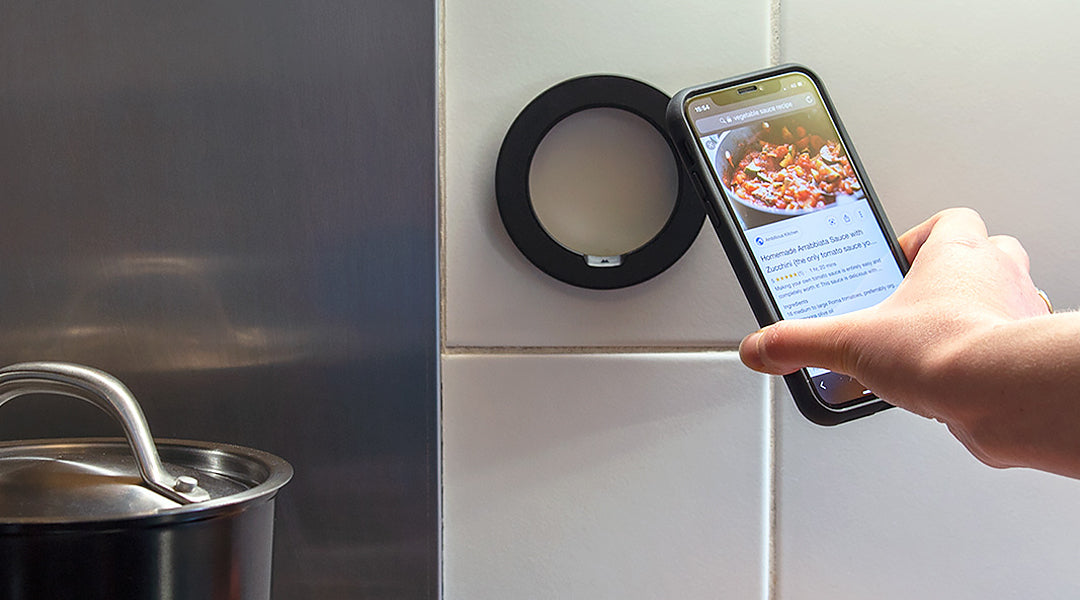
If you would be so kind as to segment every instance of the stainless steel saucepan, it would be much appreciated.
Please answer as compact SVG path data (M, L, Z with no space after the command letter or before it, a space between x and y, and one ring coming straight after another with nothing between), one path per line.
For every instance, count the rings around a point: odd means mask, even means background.
M101 371L68 363L38 362L16 364L0 370L0 406L12 398L29 394L59 394L85 400L104 410L121 424L126 439L83 438L0 442L0 598L99 599L266 599L270 597L274 501L277 492L293 476L290 464L271 454L233 445L175 440L153 440L138 402L121 382Z

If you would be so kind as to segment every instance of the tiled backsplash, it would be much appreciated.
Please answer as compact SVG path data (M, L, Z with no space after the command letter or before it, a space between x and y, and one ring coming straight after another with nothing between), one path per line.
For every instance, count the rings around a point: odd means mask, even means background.
M671 346L732 345L754 322L716 239L708 230L676 265L654 279L631 288L605 291L578 289L545 276L520 254L502 227L494 200L494 169L499 147L509 125L528 102L552 85L583 74L610 73L640 79L670 94L691 83L761 66L767 60L765 30L768 20L766 4L691 1L676 11L666 3L574 2L493 2L447 0L445 7L444 199L445 217L445 339L447 346Z
M755 324L710 227L672 269L641 285L614 291L583 290L547 277L520 255L501 227L494 200L494 162L503 134L519 110L548 86L583 73L616 73L641 79L667 91L768 66L771 58L807 64L823 77L898 232L948 206L968 205L983 213L992 232L1017 234L1031 253L1034 280L1063 308L1078 305L1080 286L1068 241L1080 225L1071 178L1078 72L1080 6L1073 3L782 1L613 2L444 0L443 92L444 330L443 388L444 580L446 598L775 598L782 599L1075 597L1080 589L1077 505L1080 482L1028 471L997 471L978 463L938 424L895 410L835 428L820 428L799 417L785 389L745 370L729 351Z
M667 354L456 355L444 359L444 569L446 598L760 598L768 579L767 528L769 513L768 379L735 366L734 353Z

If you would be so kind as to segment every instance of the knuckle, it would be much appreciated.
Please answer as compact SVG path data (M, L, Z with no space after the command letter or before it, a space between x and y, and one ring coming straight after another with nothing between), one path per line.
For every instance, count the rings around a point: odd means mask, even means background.
M980 213L975 209L968 207L951 207L943 210L939 212L939 216L943 218L974 219L982 220Z

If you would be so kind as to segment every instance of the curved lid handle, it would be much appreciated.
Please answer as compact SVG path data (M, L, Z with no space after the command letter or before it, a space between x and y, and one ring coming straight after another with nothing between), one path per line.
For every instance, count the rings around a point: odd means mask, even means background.
M51 393L77 398L93 404L119 422L123 429L143 480L150 489L180 504L189 504L211 499L209 493L199 487L197 479L187 476L173 476L162 465L147 423L139 405L132 394L120 381L103 371L75 364L59 362L25 362L11 365L0 370L0 405L18 396L36 393Z

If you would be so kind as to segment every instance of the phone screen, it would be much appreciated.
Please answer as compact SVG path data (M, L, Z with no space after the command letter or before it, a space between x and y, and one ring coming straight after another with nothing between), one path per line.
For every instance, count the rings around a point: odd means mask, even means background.
M691 97L684 106L713 174L736 221L779 315L784 319L819 317L847 313L877 304L895 289L904 275L867 196L865 183L850 158L833 119L813 79L797 71ZM805 369L815 391L824 404L838 409L874 399L872 392L850 377L822 369Z

